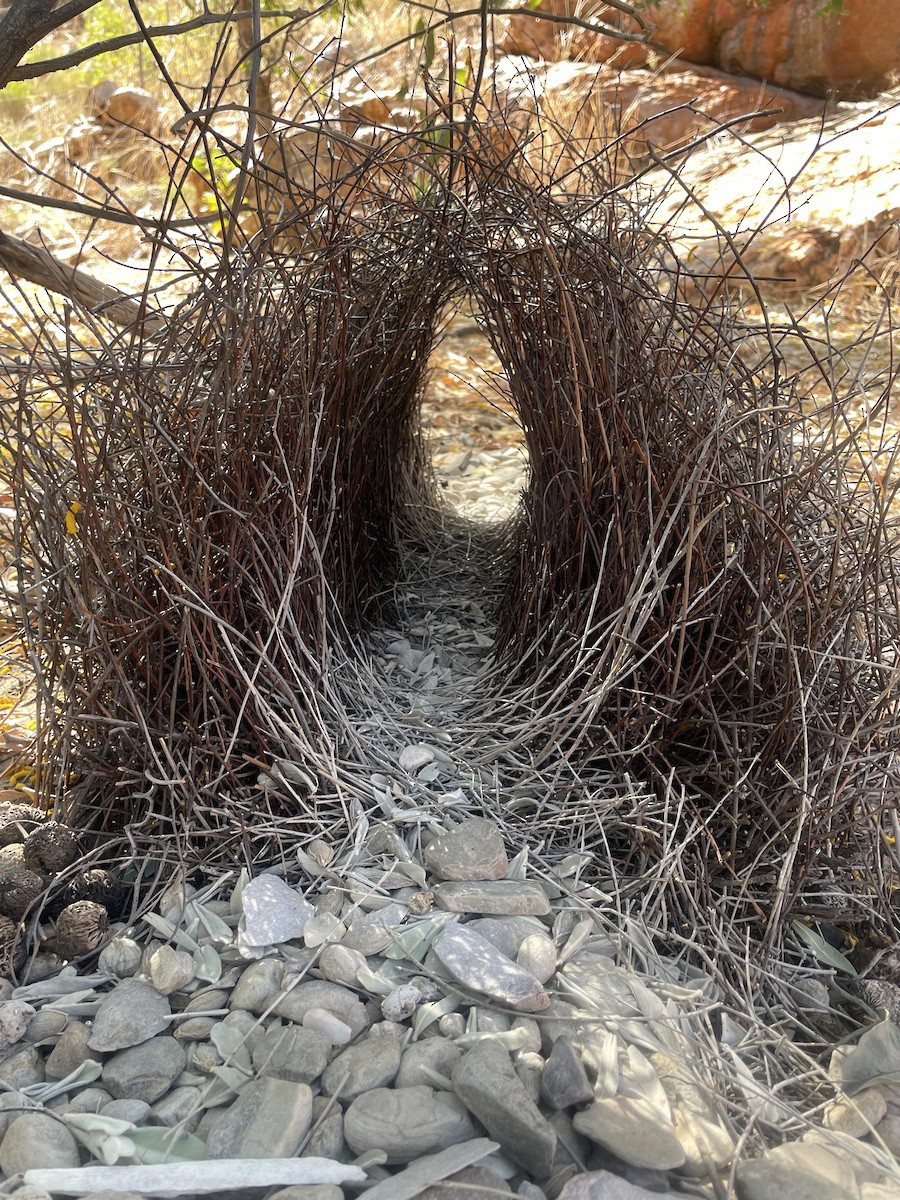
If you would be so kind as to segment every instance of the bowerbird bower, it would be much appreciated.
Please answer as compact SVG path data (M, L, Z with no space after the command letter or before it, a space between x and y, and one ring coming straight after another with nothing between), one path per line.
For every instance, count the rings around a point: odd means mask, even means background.
M601 162L549 181L533 170L526 152L469 119L447 142L414 130L369 151L334 178L290 185L276 205L272 171L254 231L201 271L197 287L154 333L116 329L97 314L81 314L91 334L63 355L39 332L5 436L14 453L28 643L41 677L38 792L81 829L97 860L129 859L151 884L177 862L189 869L276 864L320 834L347 838L371 804L370 773L393 770L388 717L377 735L357 718L360 694L391 707L366 661L365 628L383 619L410 548L447 536L418 419L429 354L448 306L467 298L501 362L528 447L528 482L517 513L499 530L480 530L497 602L498 637L492 662L460 704L454 738L483 767L492 753L499 791L461 780L517 841L550 858L576 850L592 855L592 878L671 928L726 928L773 945L790 915L856 913L889 932L892 925L888 804L895 791L897 588L889 495L848 474L848 441L810 436L793 389L780 379L774 342L744 354L745 330L715 295L684 279L632 191L606 179ZM58 406L58 435L43 437L31 400L39 390ZM533 783L530 802L505 807L503 783Z

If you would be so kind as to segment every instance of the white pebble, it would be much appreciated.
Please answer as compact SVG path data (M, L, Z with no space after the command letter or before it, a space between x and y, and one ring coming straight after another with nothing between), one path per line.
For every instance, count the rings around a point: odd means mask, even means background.
M399 1022L409 1017L416 1009L421 999L421 994L418 988L411 984L406 984L396 988L385 997L381 1004L382 1015L386 1021Z
M313 1007L306 1011L302 1019L302 1027L319 1031L330 1040L333 1045L341 1045L349 1043L353 1036L353 1032L350 1026L326 1009Z

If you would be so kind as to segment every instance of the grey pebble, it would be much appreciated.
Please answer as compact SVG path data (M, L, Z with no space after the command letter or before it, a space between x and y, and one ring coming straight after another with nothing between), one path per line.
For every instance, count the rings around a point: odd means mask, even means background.
M311 1083L319 1077L327 1066L331 1049L330 1041L320 1032L295 1025L269 1028L252 1051L252 1065L260 1077L270 1076L296 1082Z
M495 822L481 818L469 818L453 829L438 835L429 843L424 852L425 861L439 879L450 881L478 881L502 879L508 867L508 859L502 834Z
M7 1176L35 1168L72 1168L80 1166L80 1154L75 1139L64 1124L46 1112L20 1114L9 1126L0 1143L0 1167Z
M365 955L377 954L389 947L393 942L392 931L402 924L407 915L407 909L399 904L391 903L372 912L355 914L350 920L347 932L341 940L341 945L346 948L356 950Z
M356 986L358 971L367 965L365 955L359 951L342 944L329 944L323 951L319 959L319 970L326 980L351 987Z
M397 1039L390 1037L369 1038L350 1046L337 1055L322 1074L321 1083L323 1092L328 1096L338 1092L342 1101L351 1101L364 1092L391 1084L397 1074L401 1059L401 1049Z
M244 969L238 982L233 989L229 1001L229 1008L260 1014L267 1010L282 990L284 967L280 961L273 959L262 959L252 963Z
M418 1200L495 1200L498 1195L512 1193L509 1184L498 1174L487 1167L476 1164L454 1173L441 1182L427 1188L419 1194Z
M45 1065L43 1056L38 1048L32 1044L9 1051L0 1063L0 1080L8 1087L15 1090L45 1081Z
M114 1099L110 1092L105 1088L94 1086L89 1086L71 1094L71 1111L79 1111L87 1113L97 1113Z
M658 1200L659 1193L650 1191L634 1184L621 1177L606 1171L598 1171L578 1175L567 1182L558 1196L558 1200ZM786 1193L780 1200L788 1200ZM790 1200L796 1200L792 1195Z
M310 1009L325 1009L347 1025L355 1035L363 1031L370 1023L364 1007L356 993L340 985L324 980L308 980L295 985L273 1008L274 1014L299 1024Z
M593 1088L589 1080L581 1058L570 1038L563 1036L557 1039L546 1061L541 1082L541 1095L544 1101L554 1109L559 1110L585 1103L593 1099Z
M433 940L432 949L446 969L462 984L520 1011L539 1012L549 1006L549 997L537 979L504 955L486 939L464 926L449 925Z
M462 1051L452 1041L442 1038L430 1038L410 1044L403 1052L395 1081L396 1087L411 1087L421 1084L431 1087L437 1086L427 1072L435 1072L449 1080L454 1066L462 1056Z
M339 1105L337 1105L314 1125L307 1143L301 1153L301 1157L321 1157L336 1160L340 1160L344 1152L345 1146L343 1127L343 1113Z
M499 880L486 882L446 882L435 885L433 892L435 903L444 910L463 914L476 913L490 915L544 915L550 912L549 900L539 884L529 881Z
M151 1104L165 1094L186 1066L186 1056L184 1048L171 1036L159 1036L148 1042L122 1050L107 1061L103 1066L102 1081L115 1098L135 1098L144 1100Z
M308 1085L269 1077L250 1081L244 1086L234 1102L213 1125L208 1136L207 1150L209 1158L277 1158L294 1156L312 1124L312 1094Z
M45 1009L35 1013L30 1019L24 1033L24 1040L32 1044L37 1044L51 1038L57 1038L62 1035L69 1021L68 1014L52 1009Z
M145 1124L151 1112L151 1106L146 1101L135 1098L110 1099L99 1111L101 1115L131 1122L136 1125Z
M344 1116L344 1132L348 1145L356 1155L371 1149L379 1149L385 1151L388 1163L405 1163L473 1138L474 1130L468 1115L452 1103L453 1097L435 1092L429 1087L421 1085L407 1088L376 1089L363 1094L351 1103Z
M140 980L130 978L122 980L102 1002L93 1020L88 1045L94 1051L109 1052L137 1046L168 1029L171 1012L169 1001L150 985Z
M556 1145L556 1133L539 1111L516 1074L508 1053L494 1042L482 1042L464 1054L453 1070L452 1080L456 1093L508 1155L539 1179L547 1178L552 1167Z
M92 1052L88 1044L92 1031L81 1021L71 1021L61 1035L56 1045L45 1062L45 1074L48 1079L63 1079L89 1059L97 1059L98 1055Z
M171 1128L184 1123L184 1129L190 1133L196 1128L202 1114L199 1103L202 1096L201 1088L192 1086L174 1087L153 1105L151 1123Z

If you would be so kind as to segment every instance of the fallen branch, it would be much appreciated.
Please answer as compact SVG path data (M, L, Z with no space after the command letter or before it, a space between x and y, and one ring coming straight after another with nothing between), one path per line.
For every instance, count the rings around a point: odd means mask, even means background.
M162 313L147 311L145 300L135 300L112 285L101 282L79 268L67 265L42 248L30 244L0 231L0 266L12 275L29 281L71 298L81 305L92 310L102 310L103 315L117 324L126 327L138 326L148 333L154 332L166 323Z

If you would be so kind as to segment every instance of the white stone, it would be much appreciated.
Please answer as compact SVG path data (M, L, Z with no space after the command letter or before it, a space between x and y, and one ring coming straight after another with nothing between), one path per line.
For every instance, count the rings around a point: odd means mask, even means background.
M252 947L265 947L279 944L302 937L306 923L315 915L312 905L280 878L272 875L262 875L250 881L244 886L241 898L243 913L241 924L241 934L246 945Z

